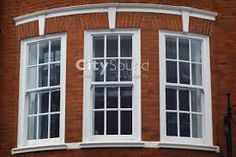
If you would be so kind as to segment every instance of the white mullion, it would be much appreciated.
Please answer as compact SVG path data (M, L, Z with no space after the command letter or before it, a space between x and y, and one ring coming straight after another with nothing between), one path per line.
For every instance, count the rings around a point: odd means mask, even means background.
M104 87L104 135L108 134L107 133L107 128L106 130L107 126L106 124L107 116L106 110L107 102L107 87Z
M180 119L179 106L179 89L177 89L177 137L180 137Z
M47 87L51 86L50 85L50 65L51 67L50 62L50 58L51 54L50 56L51 46L51 42L49 39L48 43L49 47L48 45L48 83Z
M107 43L107 35L105 35L104 38L104 59L103 57L104 62L104 66L103 69L104 67L103 71L104 70L103 76L104 74L103 79L104 79L103 82L106 82L106 68L105 67L108 67L106 66L107 62L106 59L107 49L107 45L106 47Z
M176 54L177 52L176 56L177 55L176 59L177 69L177 84L180 84L179 71L180 73L179 68L179 38L177 38L176 41Z
M118 135L122 134L121 133L121 115L120 102L120 97L121 99L120 94L120 87L118 87Z
M189 123L190 127L190 137L192 137L192 108L191 104L192 106L191 99L191 90L189 90L189 107L190 121L190 125Z
M48 104L49 102L48 107L48 138L50 138L50 126L51 128L50 124L51 118L51 113L50 115L51 111L51 90L49 90L48 94L49 92L49 100Z
M39 139L39 113L40 99L40 93L36 94L38 95L38 102L37 109L37 113L36 118L37 116L36 122L37 120L36 133L36 139Z
M37 42L37 55L36 68L36 90L39 86L38 83L39 77L38 79L39 75L39 64L38 66L39 62L39 42Z
M120 103L120 86L118 86L118 135L122 134L121 133L121 122L120 117L121 119ZM121 59L120 55L121 57L120 52L120 35L118 35L118 70L117 68L118 72L118 84L120 84L120 64L121 60L120 57Z
M189 75L190 81L190 85L192 85L192 69L191 56L192 49L191 48L191 42L192 42L190 38L189 41L189 63L190 65L189 66L190 70L189 68L190 72L190 77Z

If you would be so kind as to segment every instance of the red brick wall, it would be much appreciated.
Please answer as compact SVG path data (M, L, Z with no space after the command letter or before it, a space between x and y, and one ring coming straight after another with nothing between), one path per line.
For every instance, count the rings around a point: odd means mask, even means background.
M232 0L225 1L221 0L216 1L212 0L207 1L203 0L194 1L190 0L179 0L175 1L167 0L132 0L132 2L145 2L189 6L215 11L219 13L216 21L212 22L196 18L190 18L190 32L210 35L211 46L211 69L212 91L213 123L214 144L221 146L222 153L207 152L188 150L162 149L119 148L115 149L84 149L60 151L53 151L21 154L16 156L29 157L36 157L41 156L50 157L55 156L72 157L79 156L83 157L90 156L131 156L136 156L191 157L221 157L225 156L226 149L223 128L223 117L225 112L226 104L225 94L228 90L233 93L232 102L236 102L236 6L236 1ZM38 35L38 22L32 22L18 26L14 25L13 17L44 9L89 3L110 2L117 2L118 0L109 1L97 0L83 0L79 1L73 0L55 0L51 1L43 0L1 0L0 7L0 74L0 157L6 157L11 156L11 149L16 147L17 139L17 123L19 80L20 40ZM142 71L142 140L149 141L158 141L160 138L159 132L160 128L159 109L159 64L158 53L159 49L158 40L158 35L159 29L166 29L178 31L182 31L182 24L180 16L144 13L117 13L116 28L141 28L141 61L145 62L149 59L150 67L150 71ZM80 142L82 139L82 109L83 83L82 72L77 70L75 66L77 60L83 58L84 32L85 29L108 29L108 22L107 13L101 13L97 14L88 14L46 19L46 34L63 32L67 32L67 58L66 91L66 122L65 126L66 130L66 142ZM234 141L236 141L236 125L234 125L233 131ZM234 155L236 155L236 142L234 142ZM118 2L131 2L131 0L124 0ZM236 120L236 109L235 111L235 122Z

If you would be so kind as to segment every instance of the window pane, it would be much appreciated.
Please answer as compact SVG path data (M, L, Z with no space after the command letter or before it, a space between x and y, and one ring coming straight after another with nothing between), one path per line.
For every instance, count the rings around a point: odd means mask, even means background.
M28 140L32 140L37 138L36 135L37 137L36 133L37 135L37 117L35 116L30 116L29 118L28 116L28 121L27 134L27 138Z
M120 45L121 57L132 57L132 36L121 36L120 39Z
M132 134L132 111L121 111L121 134L125 135L129 135Z
M121 105L121 108L132 108L132 87L120 87L120 95L121 103L120 101Z
M56 61L60 61L61 47L61 41L59 40L52 40L51 43L51 52L50 56L51 54L50 58L52 62Z
M36 67L32 67L28 68L27 73L27 89L37 88L36 87L37 73L37 67L35 66Z
M104 133L104 112L102 111L97 111L96 113L95 111L94 122L94 135L103 135Z
M177 91L176 89L166 88L166 109L169 110L176 110L177 108Z
M195 85L202 85L202 65L196 64L192 64L192 84Z
M49 92L44 92L46 93L40 93L39 96L39 104L40 102L39 109L39 113L44 113L48 112L49 106Z
M180 69L179 74L180 79L180 83L186 84L190 84L190 67L189 63L180 62L179 64L180 68L179 66Z
M202 138L202 115L192 114L192 136L198 138Z
M40 87L47 86L48 82L48 65L42 65L44 66L39 66L39 71L38 86Z
M107 60L106 76L106 81L118 81L118 60L116 59L112 59L114 60Z
M60 85L60 64L51 64L50 67L50 86Z
M59 121L60 117L59 114L55 114L51 115L50 130L50 136L51 138L58 137L59 137L59 130L60 126Z
M93 81L98 81L96 82L100 81L104 81L104 75L105 65L103 60L97 60L93 62L94 66L93 64L94 69L93 76Z
M126 58L126 60L122 59L120 62L120 80L123 81L132 81L132 61L131 59L127 60Z
M107 134L110 135L118 134L118 111L107 111Z
M93 57L104 57L104 36L96 36L94 37L93 38Z
M29 46L28 61L28 65L36 65L37 63L37 43L32 43L34 44L30 44Z
M185 137L190 137L190 115L185 113L180 113L180 136Z
M107 57L117 57L118 55L118 36L107 36Z
M176 38L170 37L166 37L166 58L176 59L177 58L176 55L177 57L176 52L177 52L176 47Z
M202 61L201 57L202 59L201 54L201 40L193 40L192 38L191 43L191 57L192 59L191 60L195 62L201 62Z
M201 90L192 90L191 93L191 99L192 111L197 112L201 112L202 110L202 94Z
M51 112L61 111L60 110L60 91L55 91L51 92Z
M167 136L176 136L178 135L177 128L177 113L171 113L167 112L166 115L166 125L167 129L166 127L167 132Z
M43 139L48 137L48 115L41 115L43 116L39 116L39 139Z
M189 91L187 90L179 90L179 109L183 111L189 111L189 106L190 108L189 103Z
M189 40L187 39L179 39L179 59L182 60L189 60Z
M167 82L173 83L177 83L177 66L176 62L168 61L166 63L167 69L166 67L167 73L166 71L167 75L166 78L167 76Z
M118 106L118 87L107 87L107 108L117 108Z
M95 109L104 108L104 87L95 87L95 91L94 96L95 94L95 100L94 98L95 102L94 101L95 104Z
M48 62L48 58L49 52L48 54L49 48L49 46L48 41L42 41L40 42L39 43L39 63L44 63Z
M37 114L37 109L38 99L38 95L35 93L30 93L28 96L28 113L29 115L36 114Z

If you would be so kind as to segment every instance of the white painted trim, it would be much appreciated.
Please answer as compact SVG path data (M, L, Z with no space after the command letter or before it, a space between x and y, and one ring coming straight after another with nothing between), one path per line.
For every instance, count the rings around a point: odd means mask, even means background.
M159 35L159 58L160 80L160 115L160 138L161 142L167 143L170 142L176 142L184 144L193 145L197 144L206 145L213 145L213 141L212 118L212 108L211 93L210 60L209 37L205 35L194 34L190 33L177 32L165 30L160 30ZM202 54L202 64L203 68L202 80L202 84L204 95L204 104L203 113L204 111L203 118L203 137L202 139L192 138L178 137L174 137L166 136L166 117L165 112L166 114L165 105L165 97L166 75L166 66L165 60L166 62L165 53L165 36L185 37L186 38L198 39L202 40L202 48L201 46Z
M115 148L113 147L120 148L148 148L157 149L161 148L174 149L187 149L191 150L208 151L219 153L220 152L220 148L219 146L207 145L184 144L172 143L165 143L158 141L133 141L129 142L125 141L121 142L122 141L118 142L113 141L115 142L77 142L60 144L52 145L37 146L31 147L33 146L14 148L12 150L12 154L18 154L23 153L40 151L57 150L66 150L77 149L96 148Z
M38 23L39 31L39 35L44 35L45 33L45 15L41 15L40 17L39 15Z
M188 32L189 30L189 17L190 19L189 14L190 14L189 11L183 11L182 14L182 18L183 32Z
M29 148L25 146L33 146L37 147L37 146L53 144L58 143L64 143L65 129L65 98L66 76L66 41L67 37L66 33L59 33L61 34L56 34L44 36L41 36L25 39L21 41L21 45L20 66L19 87L19 99L18 124L17 143L17 147L20 148L24 147L25 148ZM29 111L25 108L25 104L26 82L26 76L27 54L28 50L26 45L33 42L37 42L43 40L48 40L53 39L56 38L60 38L61 40L61 60L60 62L61 66L60 73L61 71L60 88L61 92L60 99L60 108L61 106L60 115L60 138L43 139L26 141L27 131L27 127L26 129L27 123L27 119L26 112Z
M16 154L26 153L31 152L46 151L51 150L62 150L67 148L67 145L65 144L53 144L55 145L51 145L35 146L27 146L23 147L13 148L11 152L13 155Z
M116 8L115 7L111 7L109 8L108 9L108 14L109 28L111 29L115 29L116 23Z
M218 15L217 13L205 10L189 7L179 6L175 6L159 4L136 3L135 3L102 3L98 4L89 4L74 6L64 7L45 10L39 11L32 13L20 16L14 18L16 26L17 25L18 25L34 21L39 20L40 16L44 15L46 19L49 18L65 16L72 15L80 14L93 13L109 12L109 8L116 8L116 12L138 12L155 13L159 13L177 15L182 15L183 10L184 11L188 11L190 17L195 17L209 20L214 21L216 16Z

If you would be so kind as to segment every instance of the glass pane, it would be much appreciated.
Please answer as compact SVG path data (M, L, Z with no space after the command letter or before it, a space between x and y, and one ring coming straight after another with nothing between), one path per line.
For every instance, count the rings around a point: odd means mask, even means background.
M176 89L166 88L166 109L169 110L176 110L177 108L177 91Z
M51 54L50 58L52 62L56 61L60 61L61 49L61 41L59 40L52 40L51 43L51 52L50 56Z
M36 67L32 67L28 68L27 73L27 89L37 88L36 87L37 73L37 67L35 66Z
M51 114L50 129L50 138L59 137L60 123L59 124L60 118L59 114L53 114L52 116Z
M50 86L60 85L60 64L51 64L50 67Z
M179 39L179 59L182 60L189 60L189 40L187 39Z
M195 62L201 62L202 61L201 52L201 40L193 40L192 38L191 43L191 57L192 59L191 60Z
M166 127L167 132L167 136L176 136L178 135L177 128L177 113L173 113L167 112L166 115L166 125L167 129Z
M42 65L44 66L39 66L39 74L38 78L39 76L38 81L38 86L40 87L47 86L48 82L48 65Z
M60 110L60 91L52 91L51 94L51 112L61 111Z
M49 92L44 92L46 93L40 93L39 96L39 105L40 103L39 108L39 113L44 113L48 112L49 106Z
M107 87L107 108L118 108L118 87Z
M167 75L167 77L166 75L167 79L167 82L173 83L177 83L177 66L176 62L168 61L167 60L166 65L167 69L166 67L167 73L166 71Z
M179 66L180 69L179 74L180 79L180 83L186 84L190 84L190 67L189 63L180 62L179 64L180 68Z
M107 111L107 134L110 135L118 134L118 111Z
M105 65L103 60L97 60L93 62L94 66L93 64L94 69L93 72L94 70L93 75L93 81L97 81L96 82L100 81L104 81L104 75Z
M190 115L185 113L180 113L180 118L179 116L180 120L180 136L185 137L190 137Z
M195 85L202 85L202 65L196 64L192 64L192 84Z
M104 108L104 87L95 87L95 95L94 93L95 97L95 103L94 101L95 105L95 109Z
M30 116L29 118L28 116L28 121L27 134L27 138L28 140L32 140L38 138L36 137L37 135L37 117L35 116Z
M28 61L28 65L36 65L37 63L37 43L32 43L34 44L30 44L29 46Z
M40 42L39 43L39 63L44 63L48 62L48 58L49 52L48 54L49 49L49 45L48 41L42 41Z
M95 112L94 121L94 135L103 135L104 133L104 112L102 111L97 111Z
M121 101L120 99L121 103L120 101L121 108L132 108L132 87L120 87L120 97Z
M94 36L93 39L93 57L104 57L104 36Z
M36 114L37 114L37 109L38 99L38 95L35 93L30 93L28 96L28 113L29 115Z
M190 108L189 101L189 91L187 90L179 90L179 109L183 111L189 111L189 106Z
M124 60L123 58L120 62L120 80L123 81L132 81L132 60L130 59L126 60L128 59Z
M177 53L176 46L176 40L177 42L176 38L170 37L166 37L166 58L176 59L177 58L176 51Z
M117 57L118 55L118 36L107 36L107 57Z
M132 112L130 111L121 111L121 134L126 135L131 135L132 133Z
M121 57L132 57L132 36L121 36L120 39L120 49Z
M114 60L107 60L106 76L106 81L118 81L118 60L116 59L112 59Z
M41 115L43 116L39 116L39 139L44 139L48 137L48 115Z
M202 138L202 115L192 114L192 136L198 138Z
M202 110L202 94L201 90L192 90L191 93L191 99L192 111L199 112L203 111Z

